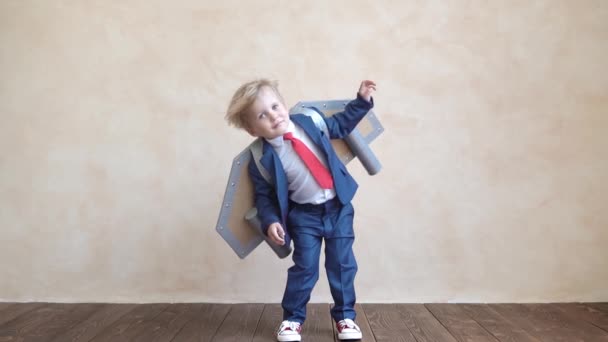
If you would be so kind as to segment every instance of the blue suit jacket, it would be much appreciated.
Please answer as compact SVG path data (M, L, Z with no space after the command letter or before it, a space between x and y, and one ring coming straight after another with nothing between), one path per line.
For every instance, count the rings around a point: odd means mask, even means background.
M357 184L338 157L331 144L330 139L338 139L346 137L373 106L373 98L369 103L359 96L347 104L344 110L329 117L324 117L328 129L329 137L317 127L311 118L303 114L296 114L289 116L295 125L299 125L324 154L328 162L328 166L333 178L337 197L342 204L346 204L351 201L357 189ZM249 174L254 186L255 204L263 231L266 235L270 224L280 222L284 228L286 234L285 241L288 246L290 241L287 231L287 215L289 211L289 205L288 180L279 157L270 144L263 138L263 152L260 162L271 177L271 185L261 175L253 157L248 166Z

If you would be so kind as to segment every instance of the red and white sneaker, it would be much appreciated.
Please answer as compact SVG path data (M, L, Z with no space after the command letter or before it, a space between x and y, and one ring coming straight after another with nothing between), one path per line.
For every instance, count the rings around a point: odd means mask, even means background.
M361 339L362 335L361 331L359 327L353 320L349 319L344 319L336 323L338 334L338 340L354 340Z
M277 341L282 342L301 341L301 335L300 335L302 328L301 324L297 322L285 320L281 324L278 330L277 335Z

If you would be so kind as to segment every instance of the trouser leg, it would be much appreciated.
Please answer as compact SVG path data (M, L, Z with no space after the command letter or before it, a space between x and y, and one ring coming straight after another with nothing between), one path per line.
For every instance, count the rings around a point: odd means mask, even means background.
M330 313L336 322L346 318L355 319L356 314L354 308L356 300L354 285L354 279L358 269L355 257L352 248L354 241L353 221L354 215L354 210L351 204L340 207L338 211L332 210L332 215L324 217L324 224L327 234L325 240L325 266L332 296L335 304Z
M294 232L292 236L294 247L293 257L294 265L289 268L286 288L283 298L282 305L284 312L284 320L288 320L303 323L306 317L306 305L310 299L311 293L319 277L319 259L322 237L309 234L305 234Z
M356 313L354 308L356 300L356 296L354 286L354 279L358 268L352 248L354 238L334 238L325 240L326 247L325 252L326 261L325 266L332 296L335 304L331 311L331 315L336 322L346 318L355 319Z

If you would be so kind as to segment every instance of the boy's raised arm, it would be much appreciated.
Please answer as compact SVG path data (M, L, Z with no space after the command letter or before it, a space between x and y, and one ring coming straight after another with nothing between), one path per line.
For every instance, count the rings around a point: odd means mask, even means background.
M368 80L361 81L361 84L356 99L351 101L345 106L344 110L329 117L324 118L327 124L329 134L331 139L340 139L345 137L352 132L352 131L361 120L374 105L372 95L376 88L375 82Z

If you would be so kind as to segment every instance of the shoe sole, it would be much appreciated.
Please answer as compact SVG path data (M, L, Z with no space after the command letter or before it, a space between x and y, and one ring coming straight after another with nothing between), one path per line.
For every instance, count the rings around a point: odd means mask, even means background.
M301 341L301 336L277 336L277 341L282 342L297 342Z
M341 340L358 340L362 339L362 333L346 333L344 334L338 334L338 339Z

